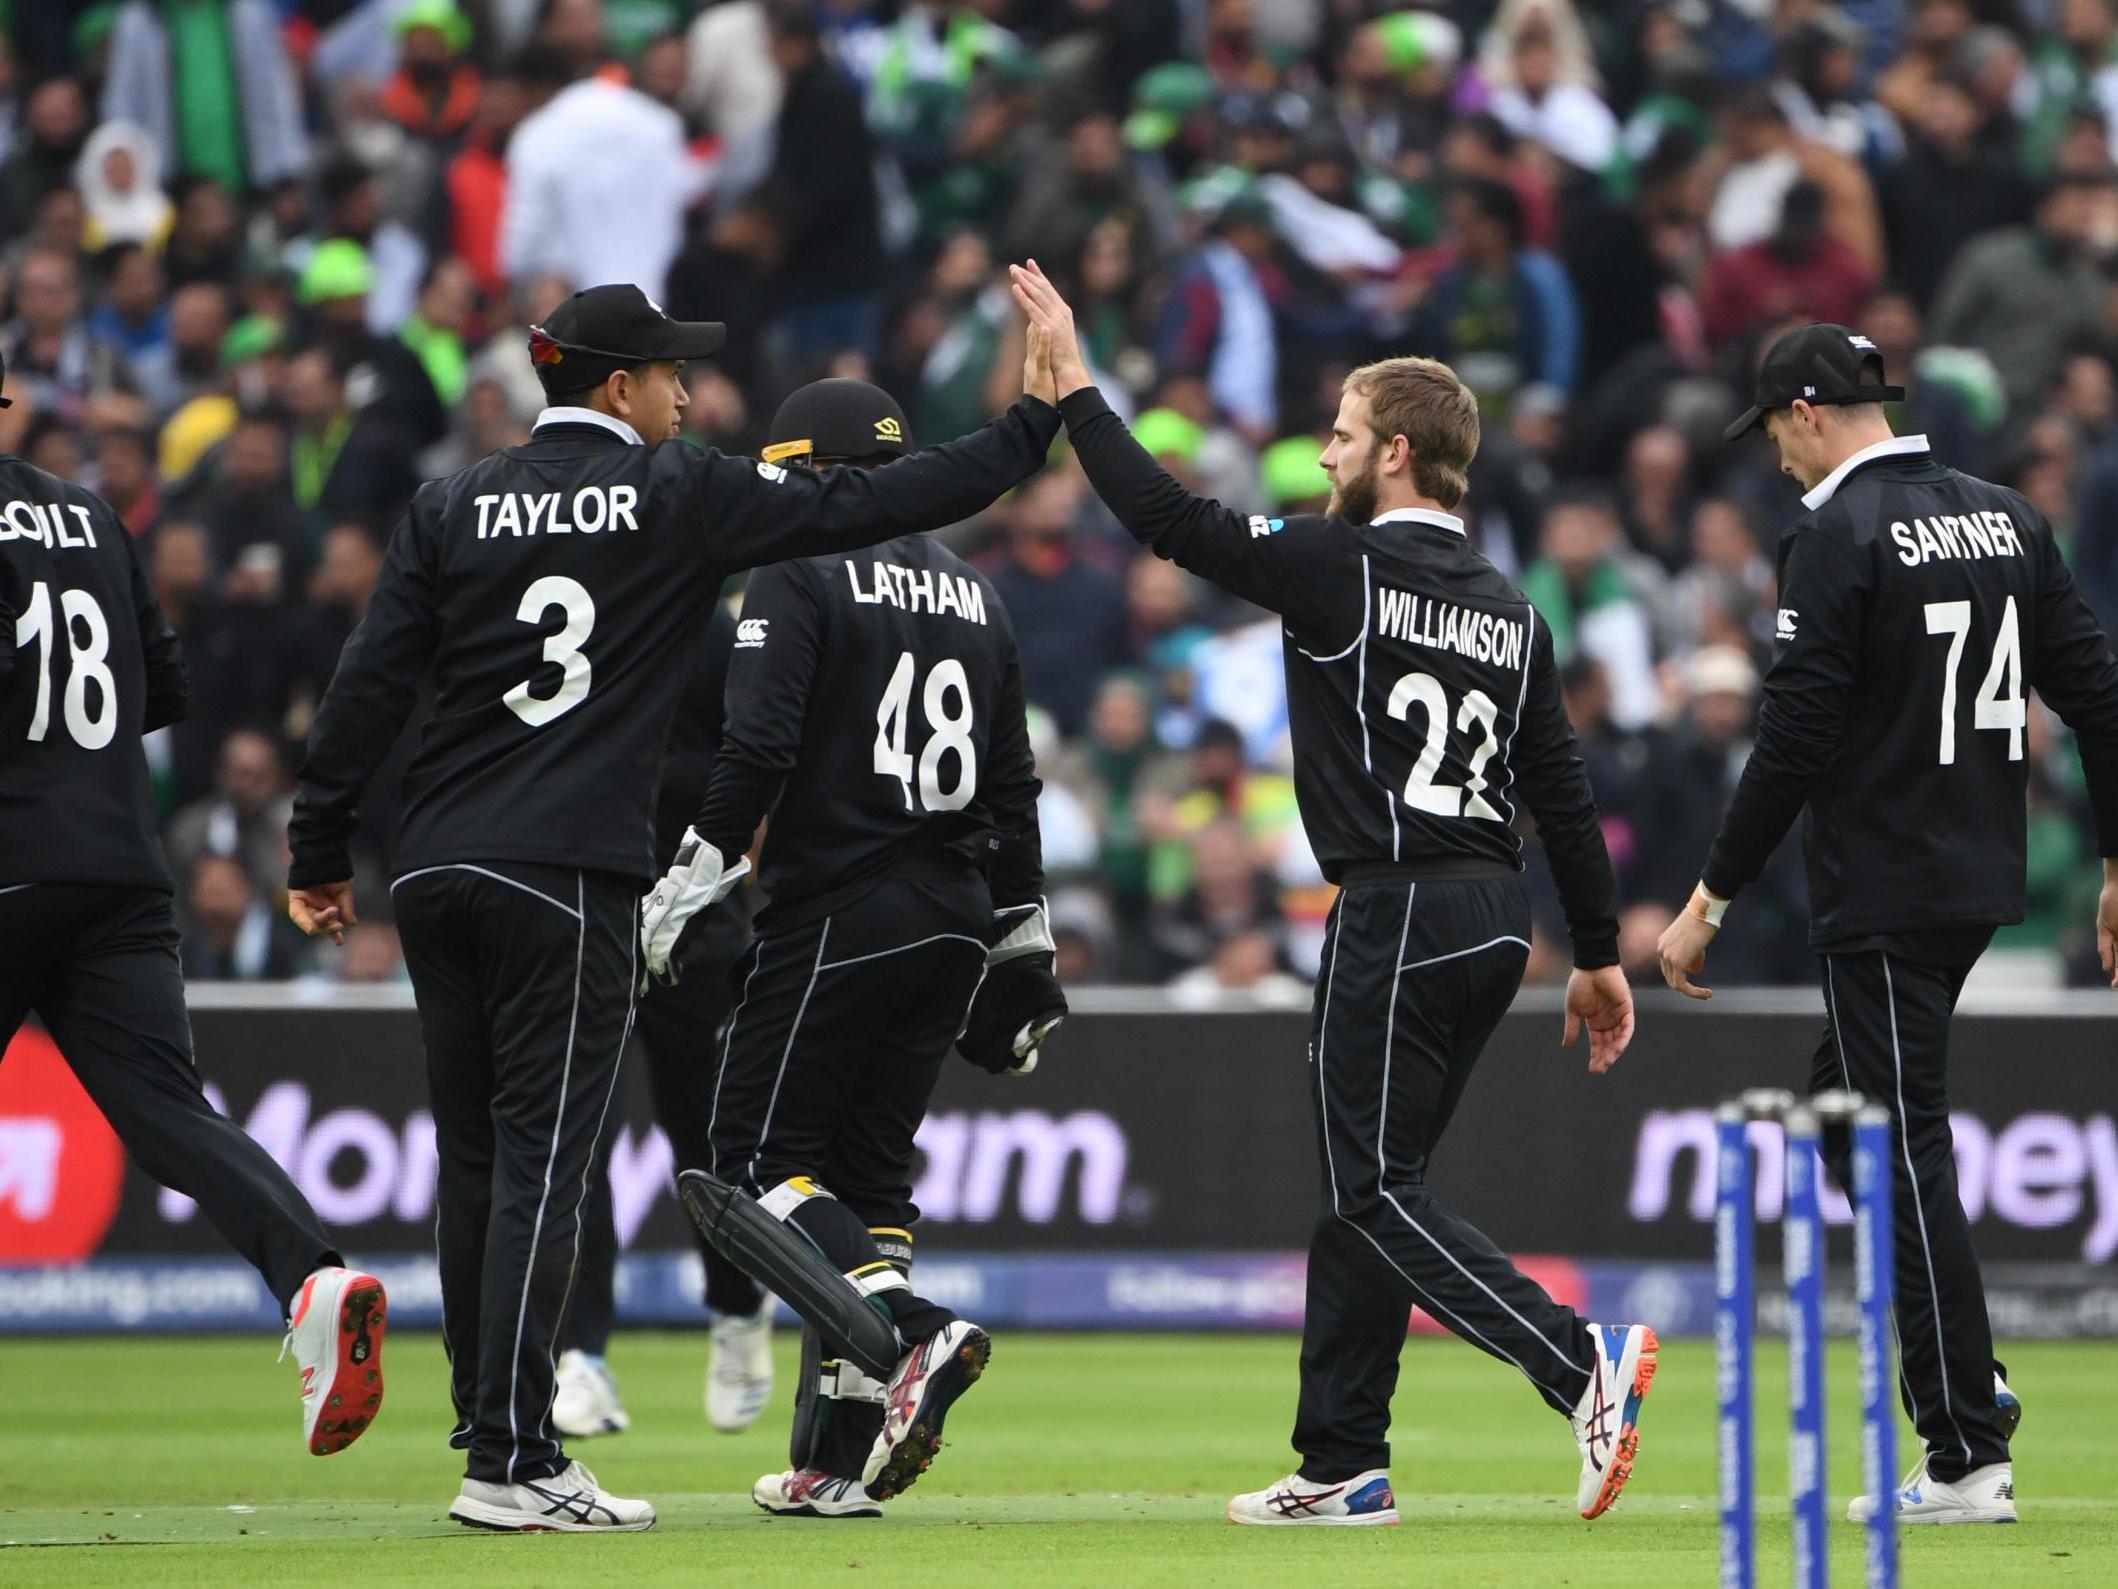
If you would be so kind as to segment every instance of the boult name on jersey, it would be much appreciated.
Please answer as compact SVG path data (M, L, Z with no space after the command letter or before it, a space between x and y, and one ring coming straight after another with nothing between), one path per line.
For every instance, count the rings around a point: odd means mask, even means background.
M864 590L859 566L849 558L844 563L854 602L864 604L889 604L913 614L953 615L980 626L988 623L983 590L975 581L946 571L912 567L876 560L870 564L869 584Z
M593 534L609 531L641 529L636 513L638 490L630 484L586 485L573 491L530 493L508 492L479 494L473 499L477 514L476 537L481 540L510 536Z
M94 549L97 544L90 509L76 504L36 503L15 499L0 507L0 541L22 540L40 543L47 549ZM75 522L70 524L66 518L69 513Z
M1411 643L1452 652L1512 670L1521 668L1526 654L1527 630L1521 621L1458 606L1387 586L1378 586L1379 632Z
M1971 559L2024 556L2023 543L2009 515L2005 511L1983 510L1966 515L1946 514L1891 523L1890 534L1899 547L1898 559L1911 568L1936 559Z

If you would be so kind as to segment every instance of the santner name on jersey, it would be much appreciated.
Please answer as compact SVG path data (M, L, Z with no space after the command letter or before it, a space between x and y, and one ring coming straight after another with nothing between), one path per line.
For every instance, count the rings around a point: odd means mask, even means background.
M877 560L870 565L870 585L863 590L859 566L849 558L843 563L853 601L862 604L889 604L910 613L953 614L981 626L988 622L983 588L974 580L942 570L914 567Z
M1525 625L1520 621L1458 606L1387 586L1377 587L1378 630L1381 634L1431 648L1445 650L1512 670L1522 669L1528 639Z
M1918 567L1924 562L1946 558L1981 558L2024 555L2023 543L2009 515L2005 511L1983 510L1968 515L1948 514L1891 523L1890 534L1899 547L1898 559L1908 567Z

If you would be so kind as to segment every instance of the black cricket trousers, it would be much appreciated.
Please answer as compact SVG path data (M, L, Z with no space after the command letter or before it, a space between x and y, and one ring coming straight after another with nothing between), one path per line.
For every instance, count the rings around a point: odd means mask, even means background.
M163 890L74 883L34 883L0 889L0 1043L10 1039L31 1011L38 1016L78 1080L139 1167L158 1182L194 1199L223 1239L259 1271L285 1315L310 1272L343 1262L306 1199L267 1151L206 1101L194 1062L171 895Z
M728 1026L710 1128L717 1176L744 1187L814 1241L827 1257L886 1307L907 1346L955 1320L953 1311L918 1296L907 1276L917 1208L910 1197L915 1135L950 1047L963 1030L973 995L983 979L992 928L991 896L981 873L938 861L893 875L821 920L780 930L767 923L740 966L742 990ZM817 1464L838 1473L864 1443L849 1438Z
M1531 917L1517 876L1449 881L1349 881L1333 905L1312 1017L1311 1080L1323 1180L1321 1203L1310 1246L1295 1445L1304 1478L1328 1484L1389 1464L1389 1410L1413 1303L1457 1335L1520 1370L1554 1409L1570 1414L1589 1384L1595 1352L1587 1324L1518 1271L1497 1245L1434 1198L1426 1169L1484 1046L1517 992L1527 956Z
M645 1062L656 1120L672 1144L674 1169L712 1167L707 1131L720 1053L720 1037L735 998L734 968L750 942L746 916L724 904L711 909L687 932L678 950L682 974L676 984L651 987L637 1003L634 1032L638 1052ZM617 1239L607 1161L614 1132L606 1132L591 1186L574 1296L559 1337L559 1349L605 1355L614 1324ZM706 1308L715 1315L752 1315L763 1303L762 1287L696 1236L704 1268Z
M457 1421L450 1444L467 1451L467 1477L512 1484L553 1475L568 1463L550 1419L558 1336L579 1258L583 1209L612 1102L631 1018L637 969L639 882L617 874L511 861L439 865L405 874L392 888L424 1041L439 1163L436 1227L446 1345Z
M1952 1482L1976 1468L2009 1460L2009 1441L1997 1423L1992 1335L1980 1270L1958 1190L1946 1084L1948 1026L1971 964L1932 964L1879 950L1823 955L1828 1024L1812 1063L1811 1091L1848 1088L1888 1108L1892 1114L1894 1299L1902 1402L1925 1446L1933 1478ZM1822 1152L1827 1167L1843 1191L1852 1188L1850 1134L1842 1128L1826 1130Z

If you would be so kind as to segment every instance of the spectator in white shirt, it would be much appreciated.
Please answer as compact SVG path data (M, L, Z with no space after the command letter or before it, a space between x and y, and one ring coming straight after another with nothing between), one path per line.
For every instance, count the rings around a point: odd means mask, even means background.
M508 186L500 241L501 267L517 285L545 273L581 286L630 282L657 300L665 294L667 274L682 244L685 210L695 195L696 176L678 114L628 86L593 76L565 87L522 121L507 149ZM526 81L550 80L553 64L535 57L522 63Z

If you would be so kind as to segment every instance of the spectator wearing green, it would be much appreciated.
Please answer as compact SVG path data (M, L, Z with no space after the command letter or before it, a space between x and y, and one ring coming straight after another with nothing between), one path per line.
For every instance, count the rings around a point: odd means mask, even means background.
M1183 473L1196 463L1205 439L1205 430L1193 420L1171 408L1163 407L1143 411L1132 427L1133 438L1164 467Z
M376 273L367 250L348 237L332 237L320 242L311 252L298 281L297 298L317 337L346 379L350 409L378 408L414 451L440 442L449 430L448 412L423 355L396 336L377 335L366 325L368 297L375 287ZM437 345L436 354L445 371L449 363L445 347Z
M276 319L261 313L253 313L236 321L221 340L219 359L224 370L238 372L245 366L281 353L285 345L284 327Z
M1304 435L1285 438L1273 444L1260 456L1260 475L1265 498L1274 512L1284 514L1321 512L1332 491L1332 481L1319 462L1322 445L1316 438Z
M989 60L1023 53L1015 35L982 17L973 6L954 6L937 30L927 7L916 8L890 26L875 65L869 95L870 123L889 141L942 142L958 117L976 71Z
M452 408L462 399L468 385L468 359L462 333L474 309L475 287L467 267L458 259L444 258L430 268L422 285L416 309L400 330L400 340L415 353L442 403Z
M1149 904L1152 839L1148 817L1168 812L1189 785L1185 760L1165 750L1154 733L1153 692L1148 679L1129 671L1108 673L1098 689L1086 730L1056 758L1049 778L1075 791L1088 809L1099 835L1098 866L1119 920L1131 924L1143 919Z
M1203 67L1187 62L1172 62L1147 71L1134 86L1130 110L1122 129L1126 144L1137 151L1161 151L1188 131L1196 119L1202 119L1217 100L1214 79Z
M2035 107L2024 130L2022 144L2025 164L2032 173L2048 173L2068 123L2076 112L2087 108L2108 124L2118 106L2118 9L2107 0L2058 6L2057 31L2036 41L2030 65L2037 89Z
M1618 555L1623 539L1619 519L1609 494L1594 488L1568 487L1556 493L1547 506L1540 534L1540 558L1525 571L1518 584L1550 632L1555 654L1562 666L1578 654L1592 657L1601 664L1611 685L1611 720L1627 731L1646 728L1658 718L1662 703L1653 664L1651 631L1644 602L1620 566Z
M281 32L278 14L268 0L128 0L115 15L101 109L104 120L127 119L143 125L157 142L164 172L214 180L236 195L302 176L311 160L298 80Z
M323 241L312 251L299 279L297 290L298 301L306 309L366 296L372 290L374 279L373 270L365 250L351 239L336 238Z
M995 410L987 399L1002 345L1002 336L1012 312L1005 290L992 283L993 256L982 232L964 226L947 236L928 275L929 302L942 327L922 365L912 416L915 434L929 445L954 439L982 426Z

